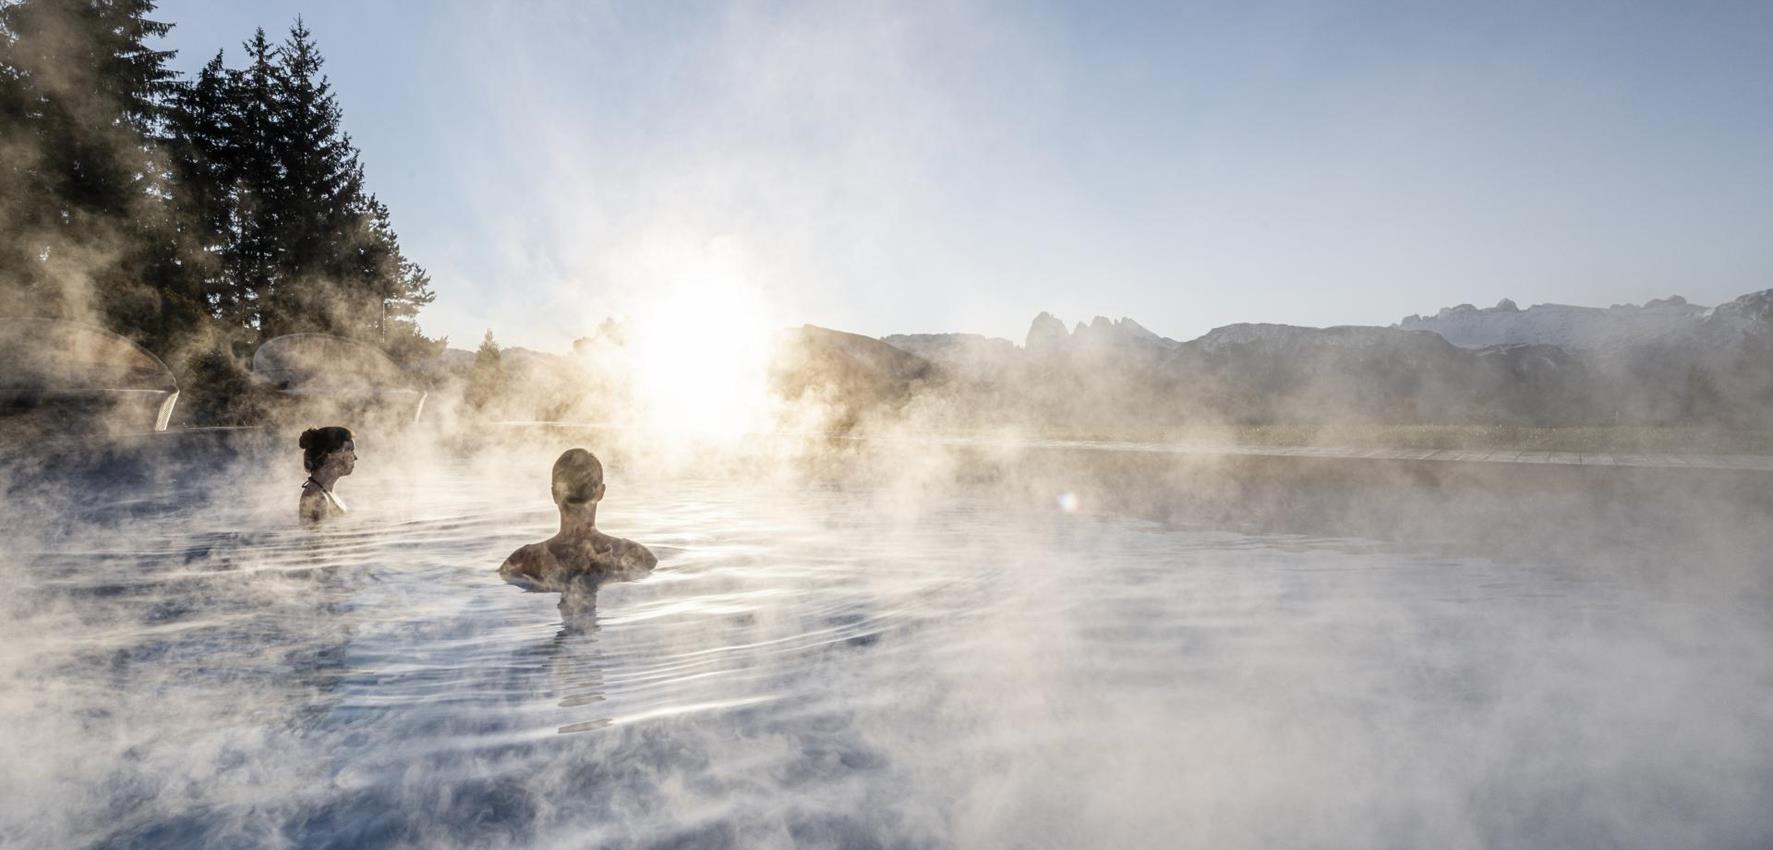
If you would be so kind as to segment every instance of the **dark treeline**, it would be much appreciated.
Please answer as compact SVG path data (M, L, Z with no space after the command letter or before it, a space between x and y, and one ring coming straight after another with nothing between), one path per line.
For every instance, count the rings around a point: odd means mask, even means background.
M220 51L191 79L168 67L174 53L150 45L173 26L153 19L153 0L20 0L0 3L0 315L39 315L94 322L136 340L168 362L204 407L204 386L215 392L243 377L244 359L263 339L294 332L321 331L372 343L404 363L427 358L442 348L421 334L416 313L433 299L426 271L403 254L386 206L367 190L360 156L347 133L313 36L298 19L279 44L260 30L247 39L237 65Z

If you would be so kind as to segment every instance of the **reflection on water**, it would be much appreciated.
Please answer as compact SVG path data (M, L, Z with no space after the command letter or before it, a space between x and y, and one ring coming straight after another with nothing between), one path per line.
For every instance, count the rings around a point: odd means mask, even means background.
M1700 609L1619 580L1595 565L1501 563L1370 543L1173 529L1083 512L1012 513L956 496L925 501L914 514L869 492L736 490L725 482L629 483L602 523L653 548L662 561L653 576L566 599L505 586L495 569L512 547L553 531L547 493L458 470L421 483L354 479L360 513L318 534L286 528L287 493L153 513L96 532L33 535L6 555L0 710L0 846L268 846L1073 847L1090 846L1747 846L1773 834L1763 803L1773 795L1773 674L1765 599Z

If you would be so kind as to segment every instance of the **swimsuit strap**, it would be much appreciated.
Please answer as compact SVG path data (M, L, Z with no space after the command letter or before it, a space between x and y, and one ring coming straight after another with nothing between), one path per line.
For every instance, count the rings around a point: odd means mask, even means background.
M329 490L317 481L310 475L306 480L304 487L306 483L312 483L320 490L330 504L341 512L348 512L348 508Z

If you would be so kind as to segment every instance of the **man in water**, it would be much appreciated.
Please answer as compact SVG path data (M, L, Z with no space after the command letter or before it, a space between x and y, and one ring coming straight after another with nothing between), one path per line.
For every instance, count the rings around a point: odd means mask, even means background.
M551 490L560 515L560 531L552 539L523 546L511 554L500 568L500 575L512 583L543 591L564 591L609 580L636 578L650 571L658 561L651 551L638 543L604 534L595 525L597 505L605 493L601 463L588 451L577 447L564 453L553 465Z

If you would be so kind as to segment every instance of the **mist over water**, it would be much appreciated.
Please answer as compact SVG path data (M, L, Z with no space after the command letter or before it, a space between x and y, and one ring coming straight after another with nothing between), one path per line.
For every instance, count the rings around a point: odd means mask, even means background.
M1761 848L1773 846L1773 371L1773 290L1766 285L1765 16L1470 10L1457 16L1332 9L1098 9L898 4L588 9L577 4L309 10L339 62L337 96L303 17L275 36L206 8L182 42L150 4L0 0L0 806L0 848L1292 848ZM644 579L562 594L527 592L500 580L500 562L557 529L548 464L570 445L595 449L609 474L605 501L570 509L659 556ZM307 457L311 488L362 455L338 489L351 512L300 528L298 431L348 426L351 454Z
M554 531L540 460L524 455L417 463L370 455L340 489L355 509L346 522L313 534L293 528L294 484L255 476L278 466L258 457L141 487L123 509L109 499L25 526L0 561L10 593L1 625L0 845L119 847L257 846L772 847L1756 846L1773 830L1763 804L1773 790L1773 622L1765 593L1674 594L1604 554L1526 559L1463 547L1153 523L1072 503L1020 501L937 477L875 485L707 470L656 477L616 459L600 526L651 546L661 559L653 576L572 601L503 585L495 569L510 550ZM1712 565L1681 565L1700 584Z

